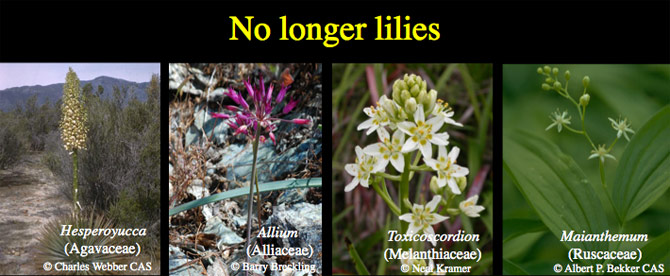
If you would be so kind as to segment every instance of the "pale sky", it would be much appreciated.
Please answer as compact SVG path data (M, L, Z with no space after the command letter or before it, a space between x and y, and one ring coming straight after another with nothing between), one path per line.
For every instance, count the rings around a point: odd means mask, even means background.
M160 74L160 63L0 63L0 90L13 87L39 85L47 85L57 83L64 83L68 67L72 67L81 81L90 80L100 76L107 76L135 82L146 82L150 81L152 74Z

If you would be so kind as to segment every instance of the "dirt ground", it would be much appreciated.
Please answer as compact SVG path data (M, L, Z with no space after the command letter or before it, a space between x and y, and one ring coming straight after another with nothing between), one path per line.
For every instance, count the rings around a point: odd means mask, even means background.
M34 271L35 267L33 263L36 252L37 238L42 226L48 222L52 217L65 214L71 211L71 202L58 192L59 180L53 175L49 169L40 162L42 153L32 153L23 157L16 166L7 170L0 170L0 274L36 274L41 271Z

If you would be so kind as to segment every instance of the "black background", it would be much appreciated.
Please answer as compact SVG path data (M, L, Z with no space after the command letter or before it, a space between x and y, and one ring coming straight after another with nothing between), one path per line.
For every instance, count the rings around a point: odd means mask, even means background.
M501 89L502 63L670 63L670 1L588 1L535 1L365 2L269 2L235 3L207 1L173 2L101 1L64 3L23 1L1 1L0 6L0 62L161 62L162 91L167 92L167 62L323 62L323 89L328 92L332 88L330 63L361 62L472 62L494 63L494 111L493 134L495 152L493 166L495 204L494 275L502 274L502 242L501 154L502 144ZM367 23L363 41L341 41L335 48L325 48L322 41L280 41L280 19L285 14L290 23ZM374 16L411 16L410 23L440 23L440 39L436 41L375 41L376 22ZM267 41L248 41L238 33L239 41L229 41L233 24L228 16L255 16L254 21L268 23L273 31ZM323 195L324 274L331 272L331 226L331 196ZM162 142L161 179L165 183L168 173L167 128L161 127ZM330 192L330 150L324 152L324 192ZM167 209L162 211L162 245L168 244ZM168 253L165 245L162 252L161 270L163 275L168 275ZM330 97L324 97L324 114L331 114ZM331 148L331 137L324 136L324 148ZM167 98L163 95L162 114L167 114ZM161 116L161 126L167 126L167 116ZM331 128L330 120L325 119L324 128ZM163 196L162 206L167 206L167 197ZM161 193L167 195L167 184Z

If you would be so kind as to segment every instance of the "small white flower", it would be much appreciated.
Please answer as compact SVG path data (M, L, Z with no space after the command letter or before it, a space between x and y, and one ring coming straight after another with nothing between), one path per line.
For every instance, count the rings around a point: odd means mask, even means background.
M432 259L428 257L428 266L426 266L426 260L424 259L414 259L410 254L410 258L406 259L401 259L401 264L409 266L410 269L413 269L414 265L416 265L425 269L424 275L429 275L435 270L434 267L434 263Z
M431 143L440 146L447 146L449 135L446 133L436 133L445 121L439 116L434 116L426 122L422 105L418 105L414 115L415 123L405 121L397 124L399 129L410 136L402 147L402 153L410 152L418 148L425 157L431 158L432 154L432 150Z
M459 207L463 213L470 217L479 217L480 215L479 213L485 209L483 206L477 205L475 204L478 200L478 195L475 195L471 197L464 201L460 202Z
M456 164L457 158L460 152L459 147L453 147L451 151L447 154L446 146L440 146L437 159L423 158L426 164L437 171L438 175L437 179L437 183L440 188L448 184L453 194L461 194L456 178L465 176L469 174L469 169L465 167L462 167Z
M359 184L364 187L368 189L369 178L371 173L378 172L374 169L377 162L377 158L373 156L366 155L360 147L357 145L355 149L357 156L355 163L345 165L346 172L355 177L349 184L345 186L345 192L348 192L352 190Z
M432 112L433 115L440 117L444 120L444 123L453 125L461 127L463 126L462 124L457 122L451 118L454 114L453 110L448 106L448 103L443 103L442 99L437 99L437 101L434 108Z
M381 142L370 145L364 148L364 153L374 156L378 158L377 166L375 167L375 171L384 171L389 162L390 161L395 168L400 172L403 172L404 162L404 155L400 152L405 141L404 134L401 130L396 130L393 134L393 138L391 140L387 131L382 127L377 130L378 135Z
M598 149L597 150L593 150L591 151L592 155L590 155L588 159L596 158L596 157L600 158L601 162L605 163L605 157L610 158L614 160L616 160L615 157L609 154L608 155L608 151L605 147L605 145L599 145Z
M368 129L365 135L369 135L376 130L381 127L388 125L390 121L386 113L381 106L376 107L372 106L364 108L364 113L372 118L365 121L358 125L357 130Z
M436 210L437 206L441 199L441 195L435 195L432 200L425 205L413 204L412 213L407 213L400 216L399 219L410 223L406 234L413 235L421 231L426 234L430 235L434 235L435 233L431 225L439 223L449 218L432 212ZM432 245L436 246L436 240L431 240Z
M620 118L618 122L611 118L607 118L611 121L611 125L617 132L617 138L620 138L622 134L623 134L627 141L630 141L627 132L629 132L633 134L635 134L635 132L629 127L631 126L628 122L626 117L622 121Z
M568 115L567 110L562 113L561 115L557 109L557 111L553 113L553 117L549 116L553 122L553 123L548 126L545 130L546 132L554 126L557 126L557 129L559 133L561 132L562 128L563 125L567 125L571 124L570 121L571 117L565 117Z

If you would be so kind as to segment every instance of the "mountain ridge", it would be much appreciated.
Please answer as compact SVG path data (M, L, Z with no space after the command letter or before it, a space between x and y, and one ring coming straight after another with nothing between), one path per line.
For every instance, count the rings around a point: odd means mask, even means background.
M29 97L37 93L37 104L41 105L48 101L53 104L62 97L63 82L45 85L28 85L8 88L0 90L0 110L5 111L13 110L18 104L23 105ZM80 81L81 88L90 83L93 89L93 94L97 91L99 86L103 86L103 98L107 98L111 97L115 86L119 88L128 87L128 91L127 100L132 99L134 97L142 101L146 100L146 90L149 85L149 81L140 83L103 75L89 80Z

